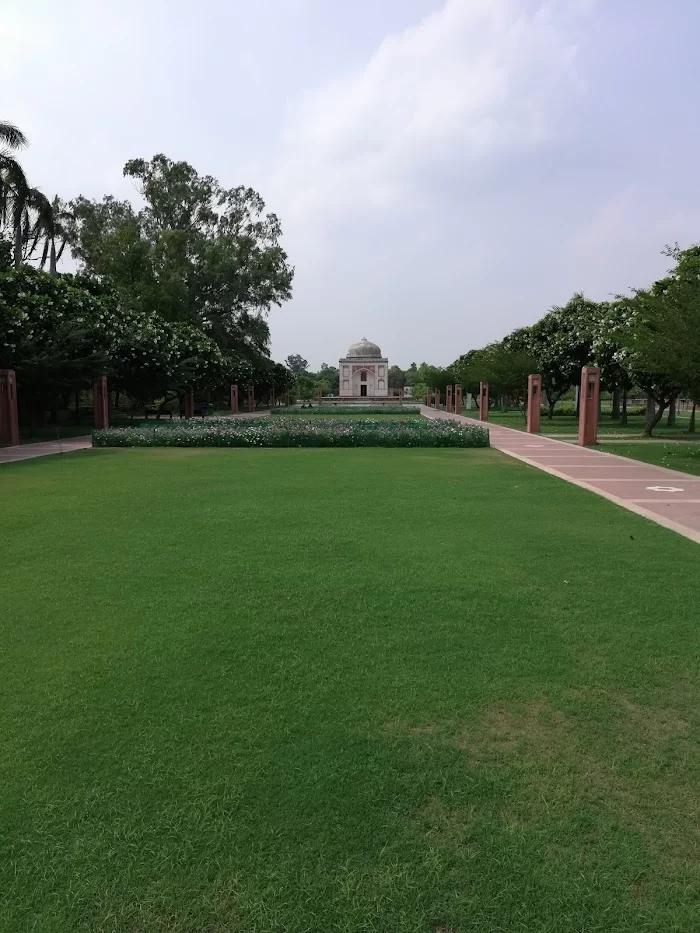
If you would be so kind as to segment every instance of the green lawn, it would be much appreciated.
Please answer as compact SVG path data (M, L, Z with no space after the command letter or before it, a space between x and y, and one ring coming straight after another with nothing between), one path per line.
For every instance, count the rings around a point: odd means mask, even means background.
M645 419L643 415L629 415L628 425L621 425L619 421L612 419L609 414L603 412L599 424L599 433L604 434L642 435ZM578 434L578 419L573 416L555 416L552 420L542 415L541 424L542 434ZM679 413L676 426L668 427L664 417L654 431L654 437L662 437L680 438L686 436L690 413ZM526 423L522 414L517 411L502 412L491 410L489 414L489 422L520 430L526 431ZM478 418L478 412L474 409L463 413L469 417Z
M700 474L700 443L649 443L607 443L603 446L604 451L692 474Z
M700 704L697 545L589 493L487 450L154 450L94 450L0 468L2 650L0 660L0 930L10 933L361 933L643 933L700 930Z

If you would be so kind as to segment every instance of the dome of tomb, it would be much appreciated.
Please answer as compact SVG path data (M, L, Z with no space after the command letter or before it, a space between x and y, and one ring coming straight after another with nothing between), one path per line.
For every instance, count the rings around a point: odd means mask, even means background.
M364 338L359 341L351 345L347 352L347 358L376 358L381 359L382 355L381 350L378 345Z

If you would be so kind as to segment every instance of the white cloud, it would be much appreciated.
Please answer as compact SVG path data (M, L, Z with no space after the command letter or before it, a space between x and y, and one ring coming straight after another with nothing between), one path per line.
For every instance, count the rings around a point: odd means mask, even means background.
M455 343L463 349L506 331L519 309L507 287L494 243L522 254L520 244L536 224L529 212L538 212L536 186L526 178L535 156L540 164L576 133L574 117L585 86L577 70L577 27L585 11L582 0L447 0L437 12L383 40L363 66L307 93L288 117L277 170L264 188L283 220L286 244L298 270L293 305L274 319L273 352L299 347L324 358L366 332L406 362L417 357L448 363ZM511 280L539 275L540 258L512 262ZM446 339L445 329L428 326L437 319L449 322L453 339Z
M575 69L576 48L562 22L562 13L570 8L570 3L545 3L529 13L519 0L448 0L441 10L414 26L385 39L364 67L308 94L290 120L283 139L283 153L273 187L285 204L285 216L361 208L380 209L394 206L410 195L425 196L430 168L458 163L467 176L495 156L529 150L554 138L559 130L559 102L578 84Z

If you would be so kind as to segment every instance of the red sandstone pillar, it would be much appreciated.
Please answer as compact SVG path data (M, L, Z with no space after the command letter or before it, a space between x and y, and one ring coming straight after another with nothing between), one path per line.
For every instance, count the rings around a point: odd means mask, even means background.
M453 399L453 386L448 384L446 391L446 411L451 413L453 409L452 407Z
M541 406L542 402L542 377L538 374L530 374L528 378L527 428L527 433L540 433Z
M185 418L189 420L194 417L194 397L193 390L189 389L185 391L184 402L184 412Z
M600 368L591 366L587 366L582 369L579 399L579 435L578 440L580 445L585 446L597 444L597 435L600 398Z
M436 389L434 391L434 409L439 409L440 407L440 394L441 396L440 390Z
M274 389L272 389L270 395L270 408L274 410L275 404L275 396Z
M317 394L317 404L320 408L322 405L322 391L318 389Z
M230 409L232 414L238 413L239 408L238 385L231 385L230 398Z
M97 430L109 428L108 395L107 377L103 375L93 383L94 425Z
M19 445L18 415L17 404L16 374L14 370L2 369L0 373L0 442L12 446Z
M247 402L248 412L252 412L255 410L255 406L254 387L249 385L248 390L248 400Z
M488 421L489 409L489 386L488 382L480 382L480 421Z
M462 385L455 385L454 389L455 395L455 404L454 411L455 409L455 414L460 415L462 414Z

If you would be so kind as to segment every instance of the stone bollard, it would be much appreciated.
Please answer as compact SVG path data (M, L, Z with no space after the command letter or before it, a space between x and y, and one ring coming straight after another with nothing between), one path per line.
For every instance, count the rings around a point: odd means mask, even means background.
M239 403L238 386L234 384L235 385L231 385L230 398L230 409L232 414L238 413L239 409Z
M528 433L540 433L540 427L542 396L542 377L538 374L530 374L528 378L527 430Z
M489 413L489 386L488 382L480 382L480 403L479 407L480 415L480 420L485 422L488 421Z
M579 432L578 441L581 446L588 446L597 444L597 436L600 399L600 368L591 366L582 367L579 403Z
M462 385L455 385L454 389L455 395L455 414L462 415Z
M17 401L16 375L15 371L10 369L1 369L0 374L0 442L12 446L19 446L18 412Z
M99 430L109 428L108 392L107 377L103 375L94 382L93 389L94 427Z

